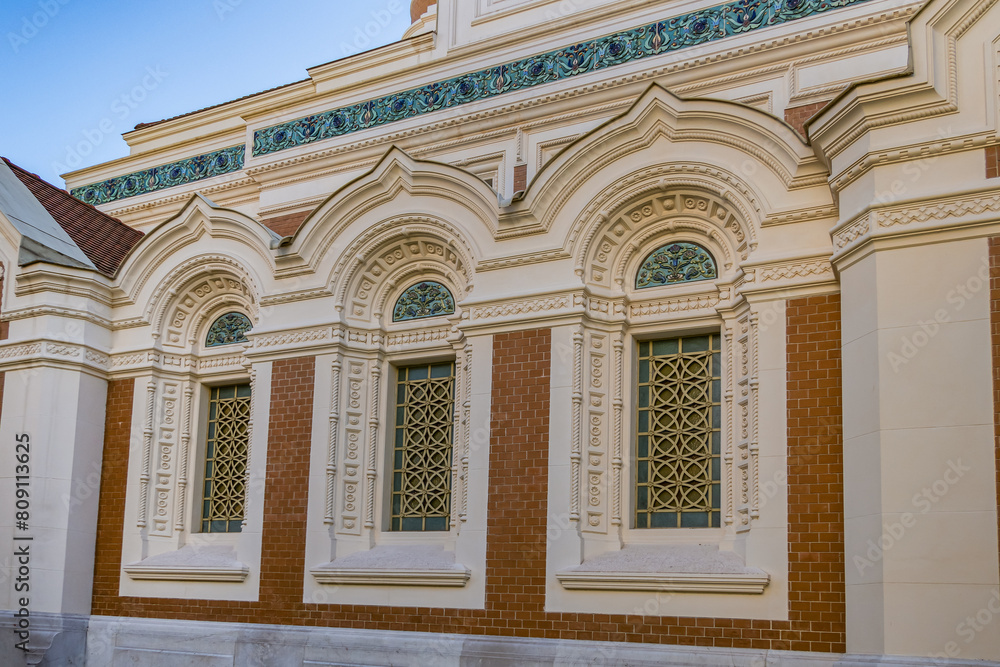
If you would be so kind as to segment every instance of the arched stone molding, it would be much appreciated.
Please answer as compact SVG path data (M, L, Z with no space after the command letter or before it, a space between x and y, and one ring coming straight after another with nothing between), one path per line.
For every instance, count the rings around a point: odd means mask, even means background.
M259 316L259 289L247 271L235 261L222 256L200 256L179 267L164 280L156 291L157 298L150 303L150 310L147 315L152 325L152 335L160 340L165 347L177 347L197 351L202 347L199 337L205 328L205 322L227 310L240 310L256 323Z
M414 221L438 221L449 229L462 228L467 257L483 255L478 249L490 243L497 227L498 203L496 195L482 180L459 168L440 163L416 160L394 146L373 170L337 191L309 217L283 249L279 250L278 275L294 275L314 271L321 275L339 275L343 268L343 258L355 256L357 240L366 241L389 217L398 220L399 211L407 211ZM449 231L449 237L458 235Z
M153 325L155 333L161 333L161 324L166 312L166 302L198 276L226 275L246 285L245 294L253 294L252 304L273 285L274 262L271 249L280 239L258 222L236 211L221 208L197 194L181 212L144 236L124 261L114 280L113 304L117 311L115 321L130 320Z
M349 247L334 270L332 277L337 307L346 319L383 326L391 323L389 295L405 290L404 282L433 277L440 278L450 290L458 303L472 290L475 261L473 251L458 228L446 222L428 217L405 217L383 221Z
M629 271L637 261L636 257L646 245L686 239L700 243L710 250L718 263L720 280L734 276L741 261L745 260L756 245L756 235L751 224L746 221L743 211L713 188L692 186L695 182L685 187L672 187L664 183L620 206L610 215L597 215L577 242L574 254L577 270L585 283L621 292L630 290Z
M575 236L580 213L596 202L590 192L599 192L611 203L623 194L613 190L632 187L631 179L660 178L690 178L716 183L716 188L735 194L727 198L735 205L738 198L744 220L754 228L764 219L832 205L826 170L813 151L787 124L759 110L732 102L702 99L682 99L655 84L623 115L599 127L568 146L539 172L523 199L505 219L511 229L501 229L500 236L562 228L566 239Z

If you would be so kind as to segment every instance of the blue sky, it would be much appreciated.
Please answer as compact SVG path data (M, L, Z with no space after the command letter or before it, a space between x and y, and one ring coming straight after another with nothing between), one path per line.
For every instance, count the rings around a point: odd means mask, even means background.
M367 2L336 0L185 0L117 2L109 0L1 0L0 13L0 154L62 188L61 173L128 155L128 148L120 135L137 124L170 117L306 78L306 68L398 40L409 25L409 0L371 0Z

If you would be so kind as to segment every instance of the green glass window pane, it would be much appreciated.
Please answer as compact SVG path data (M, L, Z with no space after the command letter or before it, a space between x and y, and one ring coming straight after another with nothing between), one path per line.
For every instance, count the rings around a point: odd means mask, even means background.
M638 479L640 484L644 484L648 482L648 465L649 465L647 461L640 461L637 467Z
M648 506L648 490L646 486L642 486L637 489L637 506L639 510L646 510Z
M393 491L398 492L402 491L402 473L395 473L393 476Z
M683 354L689 354L697 352L709 352L709 336L696 336L696 337L683 338Z
M649 362L645 361L639 364L639 383L645 383L649 382L650 373Z
M677 515L672 512L659 512L650 514L651 520L651 527L656 528L677 528Z
M717 335L710 336L711 342L711 350L715 352L719 352L721 348L720 345L721 345L720 341L721 337ZM716 364L715 368L718 369L719 355L713 355L714 362L712 363Z
M211 532L227 532L228 522L224 520L212 520L210 523L211 528L210 529Z
M712 528L719 528L721 525L721 514L718 512L712 512Z
M439 364L431 367L431 378L449 378L453 373L453 364L449 363L447 364Z
M428 517L425 522L424 530L431 531L443 531L448 530L448 517Z
M641 458L646 458L648 455L649 437L646 435L639 436L637 441L638 457Z
M711 464L711 468L712 480L718 480L721 478L720 469L721 469L720 460L718 457L713 457Z
M242 520L230 520L228 524L228 532L241 532L242 526Z
M700 512L686 512L681 514L681 527L688 528L705 528L709 527L709 518L708 513Z
M714 431L712 434L712 454L715 456L719 456L721 453L721 431Z
M226 399L235 398L236 390L235 386L228 386L224 387L219 387L219 399Z
M428 379L429 375L428 367L424 366L419 367L414 367L408 370L408 381L410 382Z
M720 484L712 484L712 507L721 507L721 488Z
M647 523L648 515L644 513L637 515L636 520L636 528L647 528Z
M421 517L403 517L401 529L403 531L421 531L424 529L423 520Z
M638 433L647 433L649 430L648 426L649 422L649 414L647 411L639 412L638 421Z
M712 402L721 402L722 398L721 382L715 380L712 384Z
M711 423L713 428L720 428L721 424L721 406L716 405L712 407L711 414Z
M655 356L660 356L676 354L678 351L679 343L678 339L670 339L668 340L664 340L654 341L652 344L652 354Z
M650 343L648 342L644 341L639 343L639 357L649 357Z
M640 386L638 389L638 404L640 408L644 408L649 406L649 386Z
M401 379L397 389L397 404L405 403L406 385L404 384L405 380L405 371L401 370L400 373Z

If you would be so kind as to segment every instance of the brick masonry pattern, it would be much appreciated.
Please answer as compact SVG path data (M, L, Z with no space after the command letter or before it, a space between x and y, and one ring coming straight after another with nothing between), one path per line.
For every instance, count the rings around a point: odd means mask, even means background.
M801 136L806 137L805 124L809 120L828 104L828 101L824 101L788 108L784 112L784 120L796 130Z
M995 145L985 148L986 173L986 178L990 179L995 178L1000 178L1000 145Z
M259 602L245 602L119 597L117 591L126 480L124 463L107 466L102 487L94 613L156 618L472 634L807 651L844 651L842 495L830 490L842 474L838 393L839 389L839 302L836 297L815 297L789 303L789 390L796 398L789 405L789 425L795 432L789 443L789 540L791 605L789 621L551 612L544 611L551 344L550 329L507 333L494 336L487 554L487 595L485 609L451 609L302 603L305 566L306 503L315 361L312 357L276 361L273 368ZM105 454L109 461L125 461L128 449L128 430L108 430ZM817 535L811 530L816 503L823 504L826 529ZM802 469L813 457L826 468L823 475L809 475ZM799 414L812 400L827 411L820 417ZM116 407L114 390L109 396L109 415Z
M995 444L997 505L998 523L997 529L998 535L998 552L1000 552L1000 237L991 237L988 242L990 269L990 308L993 386Z

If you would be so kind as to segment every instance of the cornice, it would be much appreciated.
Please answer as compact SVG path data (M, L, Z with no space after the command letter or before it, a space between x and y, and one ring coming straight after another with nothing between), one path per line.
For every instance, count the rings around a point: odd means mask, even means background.
M629 74L615 80L605 81L593 86L583 86L572 91L561 91L541 99L536 99L485 113L482 117L490 117L500 113L514 112L558 99L566 99L567 95L576 96L608 87L647 81L665 74L701 67L738 57L744 58L750 53L758 53L771 49L799 43L806 39L810 40L869 26L889 20L893 20L898 16L898 12L893 12L891 16L885 12L876 17L870 16L852 19L845 23L832 26L825 26L809 31L808 35L784 35L771 41L744 46L703 58L694 58L666 64L662 67ZM457 119L430 127L423 125L410 131L414 134L442 130L457 122L463 123L474 122L479 114L466 114ZM450 59L446 62L437 63L443 66L454 62ZM872 0L856 0L861 3ZM125 178L126 174L117 178Z
M917 233L944 228L959 230L967 227L996 223L996 214L1000 212L1000 193L993 187L960 195L934 198L869 209L835 228L833 234L835 250L834 261L839 261L873 239L902 234Z

